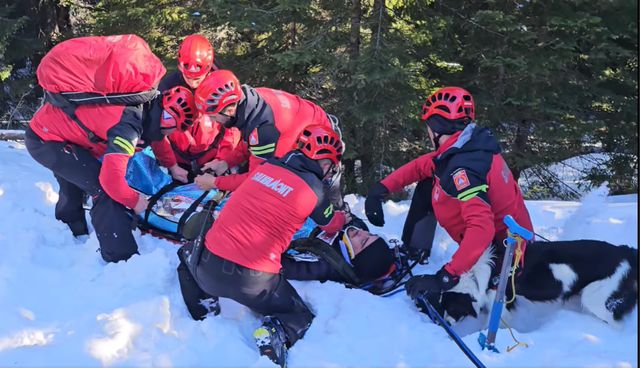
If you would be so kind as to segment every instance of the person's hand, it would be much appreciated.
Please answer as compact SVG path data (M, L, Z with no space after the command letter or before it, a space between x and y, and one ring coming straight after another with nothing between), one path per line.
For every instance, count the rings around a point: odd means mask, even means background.
M419 294L439 294L452 288L458 283L459 277L452 275L443 267L435 275L421 275L410 278L405 285L405 290L412 300L416 299Z
M350 212L344 211L344 218L345 216L344 224L349 224L352 220L352 216Z
M144 194L139 194L139 197L137 202L134 208L133 209L135 213L139 215L140 214L144 212L147 208L149 204L149 202Z
M215 174L217 176L223 175L229 168L228 163L223 160L215 159L203 165L202 170L203 171L204 171L208 169L212 170Z
M216 179L216 177L210 174L204 174L197 176L194 180L195 183L200 189L205 190L215 189L217 188L215 183Z
M179 181L183 183L187 183L188 181L188 171L184 169L177 164L176 164L171 167L168 170L171 175L174 179Z
M367 197L365 201L365 213L369 221L372 225L380 227L384 225L384 215L382 207L382 202L384 198L388 193L388 189L382 184L378 182L370 188Z

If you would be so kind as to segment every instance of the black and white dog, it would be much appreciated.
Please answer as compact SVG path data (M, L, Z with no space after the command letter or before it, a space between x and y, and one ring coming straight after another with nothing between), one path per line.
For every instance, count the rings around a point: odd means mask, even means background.
M524 269L517 271L515 282L516 300L506 306L503 316L506 320L520 305L557 302L564 305L571 300L578 301L582 310L586 310L605 322L615 325L624 317L633 311L638 302L638 250L627 246L616 246L607 242L592 240L536 242L528 244L526 249ZM454 288L442 294L440 305L436 307L451 324L469 316L478 317L480 313L490 311L495 295L495 288L491 279L491 271L495 264L493 254L493 248L489 248L470 271L461 276L460 281ZM513 295L511 281L508 286L506 301Z

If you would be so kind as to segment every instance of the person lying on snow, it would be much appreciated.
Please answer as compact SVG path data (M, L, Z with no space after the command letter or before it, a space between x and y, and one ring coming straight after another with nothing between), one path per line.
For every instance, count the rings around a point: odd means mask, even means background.
M416 296L423 293L433 294L435 298L456 285L461 275L472 268L486 249L493 243L498 252L497 259L501 261L504 250L502 243L507 236L507 229L503 221L504 216L510 215L523 227L532 231L533 227L519 187L502 156L500 146L490 130L475 125L475 108L473 99L470 93L460 87L446 87L437 91L427 98L423 107L422 119L426 124L430 139L436 150L404 165L371 188L365 202L366 215L373 225L381 226L385 223L381 204L387 194L401 190L406 185L427 179L432 181L431 203L437 221L459 245L451 260L434 275L422 275L413 277L404 285L408 295L415 300ZM494 269L495 274L500 271L499 263Z
M59 184L59 198L55 210L56 218L67 224L75 237L89 234L83 207L83 197L85 193L92 197L91 219L99 241L101 257L107 262L116 262L128 259L137 252L137 245L132 233L132 211L140 213L148 207L147 197L129 187L125 178L127 164L138 146L158 141L152 146L157 157L166 163L166 158L172 155L171 148L161 143L162 136L170 133L177 127L173 119L162 119L162 99L158 97L156 87L165 70L159 59L152 53L144 40L134 35L101 37L85 37L67 40L57 45L42 60L37 70L39 84L45 89L45 103L34 115L25 133L25 144L29 153L37 162L51 170ZM177 165L170 165L168 171L179 180L183 179L176 172ZM100 75L107 70L111 73L108 78Z
M396 268L396 256L394 251L382 237L354 226L349 225L336 234L328 234L319 228L312 231L309 237L297 239L292 242L289 249L282 258L282 268L285 278L293 280L300 280L333 281L356 286L375 281L390 275Z
M180 122L176 130L164 138L171 147L174 154L172 161L164 163L170 167L177 163L181 175L190 182L198 175L202 174L202 169L207 167L207 164L215 160L226 162L231 169L248 160L248 151L245 144L241 140L241 135L239 130L235 128L226 128L206 115L200 115L195 106L193 94L188 88L177 86L164 91L165 111Z
M325 194L330 184L334 168L339 164L343 151L342 143L338 135L329 127L321 125L310 125L304 129L298 140L297 149L289 152L280 159L272 158L255 169L226 202L214 224L207 232L199 255L197 249L185 249L181 251L183 257L189 251L189 258L178 267L178 274L186 270L204 293L214 296L211 300L212 308L217 304L217 297L230 298L265 316L262 326L254 331L254 337L261 353L281 366L285 366L287 349L303 336L315 317L296 291L280 272L281 266L281 255L288 247L294 234L310 216L326 233L337 233L350 217L342 211L335 211Z

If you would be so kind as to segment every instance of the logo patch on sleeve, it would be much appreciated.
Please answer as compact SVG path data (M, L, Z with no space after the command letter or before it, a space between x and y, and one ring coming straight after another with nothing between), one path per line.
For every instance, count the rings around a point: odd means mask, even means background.
M258 131L256 127L251 133L249 137L249 145L250 145L254 146L259 144L258 133Z
M462 170L459 170L453 174L453 178L454 184L457 190L459 191L471 185L467 175L465 169L460 169Z

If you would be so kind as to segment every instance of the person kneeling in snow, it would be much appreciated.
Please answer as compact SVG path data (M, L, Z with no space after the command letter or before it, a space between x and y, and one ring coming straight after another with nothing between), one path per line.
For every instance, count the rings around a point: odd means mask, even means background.
M415 300L418 295L426 293L437 296L455 286L461 275L473 267L486 249L493 243L498 251L497 259L501 260L504 253L502 243L507 236L507 229L503 221L504 216L511 215L520 224L531 231L533 227L519 187L501 154L501 149L496 139L488 129L476 126L474 102L470 92L458 87L444 87L427 98L423 107L422 120L426 121L429 136L436 150L420 157L402 166L370 189L365 204L366 215L373 225L380 226L384 224L382 201L387 194L398 191L408 184L429 179L433 187L430 200L437 221L459 245L450 262L445 265L434 275L422 275L413 277L406 283L405 288L410 297ZM494 272L500 272L500 265L496 265Z
M191 254L186 261L189 271L202 291L213 296L230 298L265 316L262 326L254 331L254 337L261 353L280 366L285 366L287 349L303 336L315 317L281 272L281 255L288 247L295 232L300 228L309 216L327 233L337 233L350 218L343 211L334 211L325 193L330 185L326 180L332 178L342 156L343 146L339 136L327 126L313 125L304 129L297 142L297 148L280 159L271 159L256 168L231 196L205 237L202 253L185 249Z

